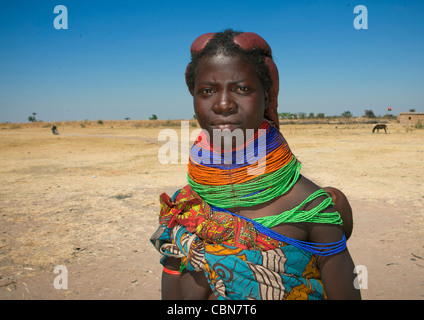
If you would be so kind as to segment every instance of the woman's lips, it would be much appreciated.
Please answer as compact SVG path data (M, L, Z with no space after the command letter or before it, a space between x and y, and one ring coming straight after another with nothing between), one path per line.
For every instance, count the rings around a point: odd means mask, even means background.
M240 127L241 126L237 123L223 122L221 123L215 123L211 124L212 129L216 129L221 130L227 129L231 131L235 130L235 129Z

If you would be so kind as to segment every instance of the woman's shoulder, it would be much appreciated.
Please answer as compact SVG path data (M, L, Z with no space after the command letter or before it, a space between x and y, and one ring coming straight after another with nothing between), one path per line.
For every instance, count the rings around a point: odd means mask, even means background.
M324 199L330 197L332 202L332 204L323 209L321 212L326 213L337 212L340 216L341 224L309 223L308 226L308 232L312 240L315 241L327 242L324 240L333 240L339 238L341 233L345 234L346 239L349 239L352 233L353 227L353 218L352 209L346 196L340 189L333 187L320 187L312 181L303 176L296 184L293 189L295 196L302 198L321 189L326 192L321 196L306 204L302 210L306 211L312 209Z
M290 191L281 197L281 203L285 203L284 207L294 207L305 201L308 197L322 189L319 186L309 179L302 175L300 175L298 180L290 190ZM311 201L305 203L301 210L308 210L314 207L325 198L325 194L319 196Z

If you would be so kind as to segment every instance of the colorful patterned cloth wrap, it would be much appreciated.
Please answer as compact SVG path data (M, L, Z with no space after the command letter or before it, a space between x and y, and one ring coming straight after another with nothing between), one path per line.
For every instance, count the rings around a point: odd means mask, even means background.
M287 243L275 240L257 231L252 223L226 212L215 211L204 201L187 185L171 198L164 192L160 197L161 208L159 220L160 225L157 231L151 236L151 242L163 256L162 263L165 256L181 258L183 267L190 271L203 271L216 297L221 300L235 300L254 299L259 300L326 299L325 295L314 255Z

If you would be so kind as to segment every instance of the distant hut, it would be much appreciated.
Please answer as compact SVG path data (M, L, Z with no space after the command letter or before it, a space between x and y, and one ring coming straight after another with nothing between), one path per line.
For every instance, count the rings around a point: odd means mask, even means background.
M397 118L400 124L405 124L416 125L419 120L424 123L424 112L400 112Z

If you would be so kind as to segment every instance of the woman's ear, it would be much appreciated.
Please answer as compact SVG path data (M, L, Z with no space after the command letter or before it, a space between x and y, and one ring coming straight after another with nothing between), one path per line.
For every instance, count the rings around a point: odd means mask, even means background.
M185 78L186 84L191 95L193 96L194 94L194 88L195 87L191 88L189 80L189 68L190 68L192 63L189 63L186 68L185 74Z
M270 99L269 98L269 92L265 92L265 110L268 108Z

